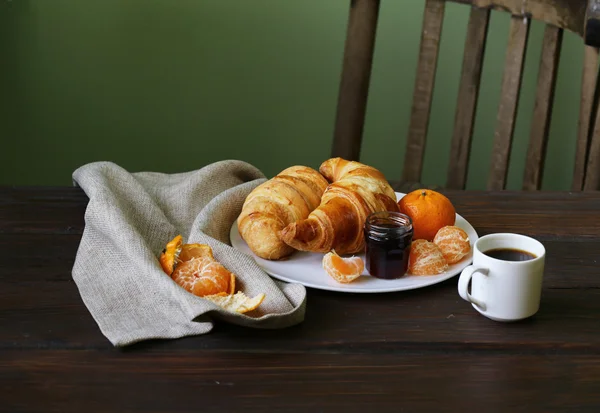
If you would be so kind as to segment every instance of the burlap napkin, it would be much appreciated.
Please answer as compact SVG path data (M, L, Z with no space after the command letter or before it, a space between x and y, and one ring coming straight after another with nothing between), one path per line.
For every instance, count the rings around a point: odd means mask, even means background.
M74 183L82 188L90 199L85 214L85 227L72 272L73 278L84 302L103 334L117 347L153 338L173 338L210 332L214 318L254 328L283 328L304 321L306 290L302 285L278 282L269 277L251 258L230 246L229 231L240 212L245 196L266 178L256 167L240 161L229 160L212 164L195 171L171 175L151 172L130 173L111 162L98 162L85 165L73 172ZM157 258L167 242L180 233L187 243L208 243L212 248L216 259L237 275L237 287L249 296L266 293L266 298L257 310L245 315L225 311L211 302L188 293L163 272Z

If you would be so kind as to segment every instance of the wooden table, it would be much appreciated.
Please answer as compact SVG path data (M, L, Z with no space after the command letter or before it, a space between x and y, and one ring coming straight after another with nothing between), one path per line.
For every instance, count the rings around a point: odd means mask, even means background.
M210 334L177 340L145 342L123 349L114 349L100 331L83 304L70 274L84 225L86 195L76 188L0 188L0 410L10 412L32 411L55 412L155 412L214 411L218 412L323 411L358 412L478 411L493 412L600 412L600 193L447 192L460 214L472 223L480 235L505 231L525 233L541 240L548 250L541 309L532 319L512 324L495 323L478 314L456 294L457 277L435 286L410 292L382 294L345 294L309 289L305 322L286 330L264 331L219 324Z

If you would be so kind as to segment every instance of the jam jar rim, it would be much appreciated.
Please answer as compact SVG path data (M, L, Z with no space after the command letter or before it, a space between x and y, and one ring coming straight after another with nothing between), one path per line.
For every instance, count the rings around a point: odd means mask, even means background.
M371 234L377 236L393 235L402 236L413 230L413 226L412 219L407 215L400 212L390 211L378 211L368 215L365 221L364 229L367 235ZM406 224L401 226L400 225L392 227L386 227L368 222L373 218L381 215L383 219L386 219L395 224L399 224L397 220L393 220L399 218L404 220Z

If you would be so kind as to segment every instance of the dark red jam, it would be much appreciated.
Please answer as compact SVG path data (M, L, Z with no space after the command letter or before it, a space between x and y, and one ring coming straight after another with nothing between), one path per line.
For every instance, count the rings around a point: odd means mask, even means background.
M364 232L366 247L366 267L371 276L383 279L396 279L404 276L407 270L410 250L413 235L412 220L406 215L395 212L384 211L371 214L366 220L364 228Z

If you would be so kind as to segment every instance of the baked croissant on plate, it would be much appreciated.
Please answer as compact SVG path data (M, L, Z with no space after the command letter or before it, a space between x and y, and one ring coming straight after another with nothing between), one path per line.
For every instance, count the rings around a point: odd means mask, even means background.
M358 162L345 160L341 158L332 158L322 163L319 169L322 175L332 182L327 188L322 196L320 205L305 219L290 224L280 232L280 238L288 245L298 250L327 253L333 249L338 254L350 254L360 252L364 247L363 227L367 216L373 212L384 211L399 211L394 191L382 173L376 169Z
M278 233L290 223L307 218L310 213L319 205L322 195L328 184L327 180L315 169L304 166L292 166L282 171L278 175L255 188L246 198L240 215L237 222L240 235L256 255L264 259L277 260L289 255L295 250L279 239Z

